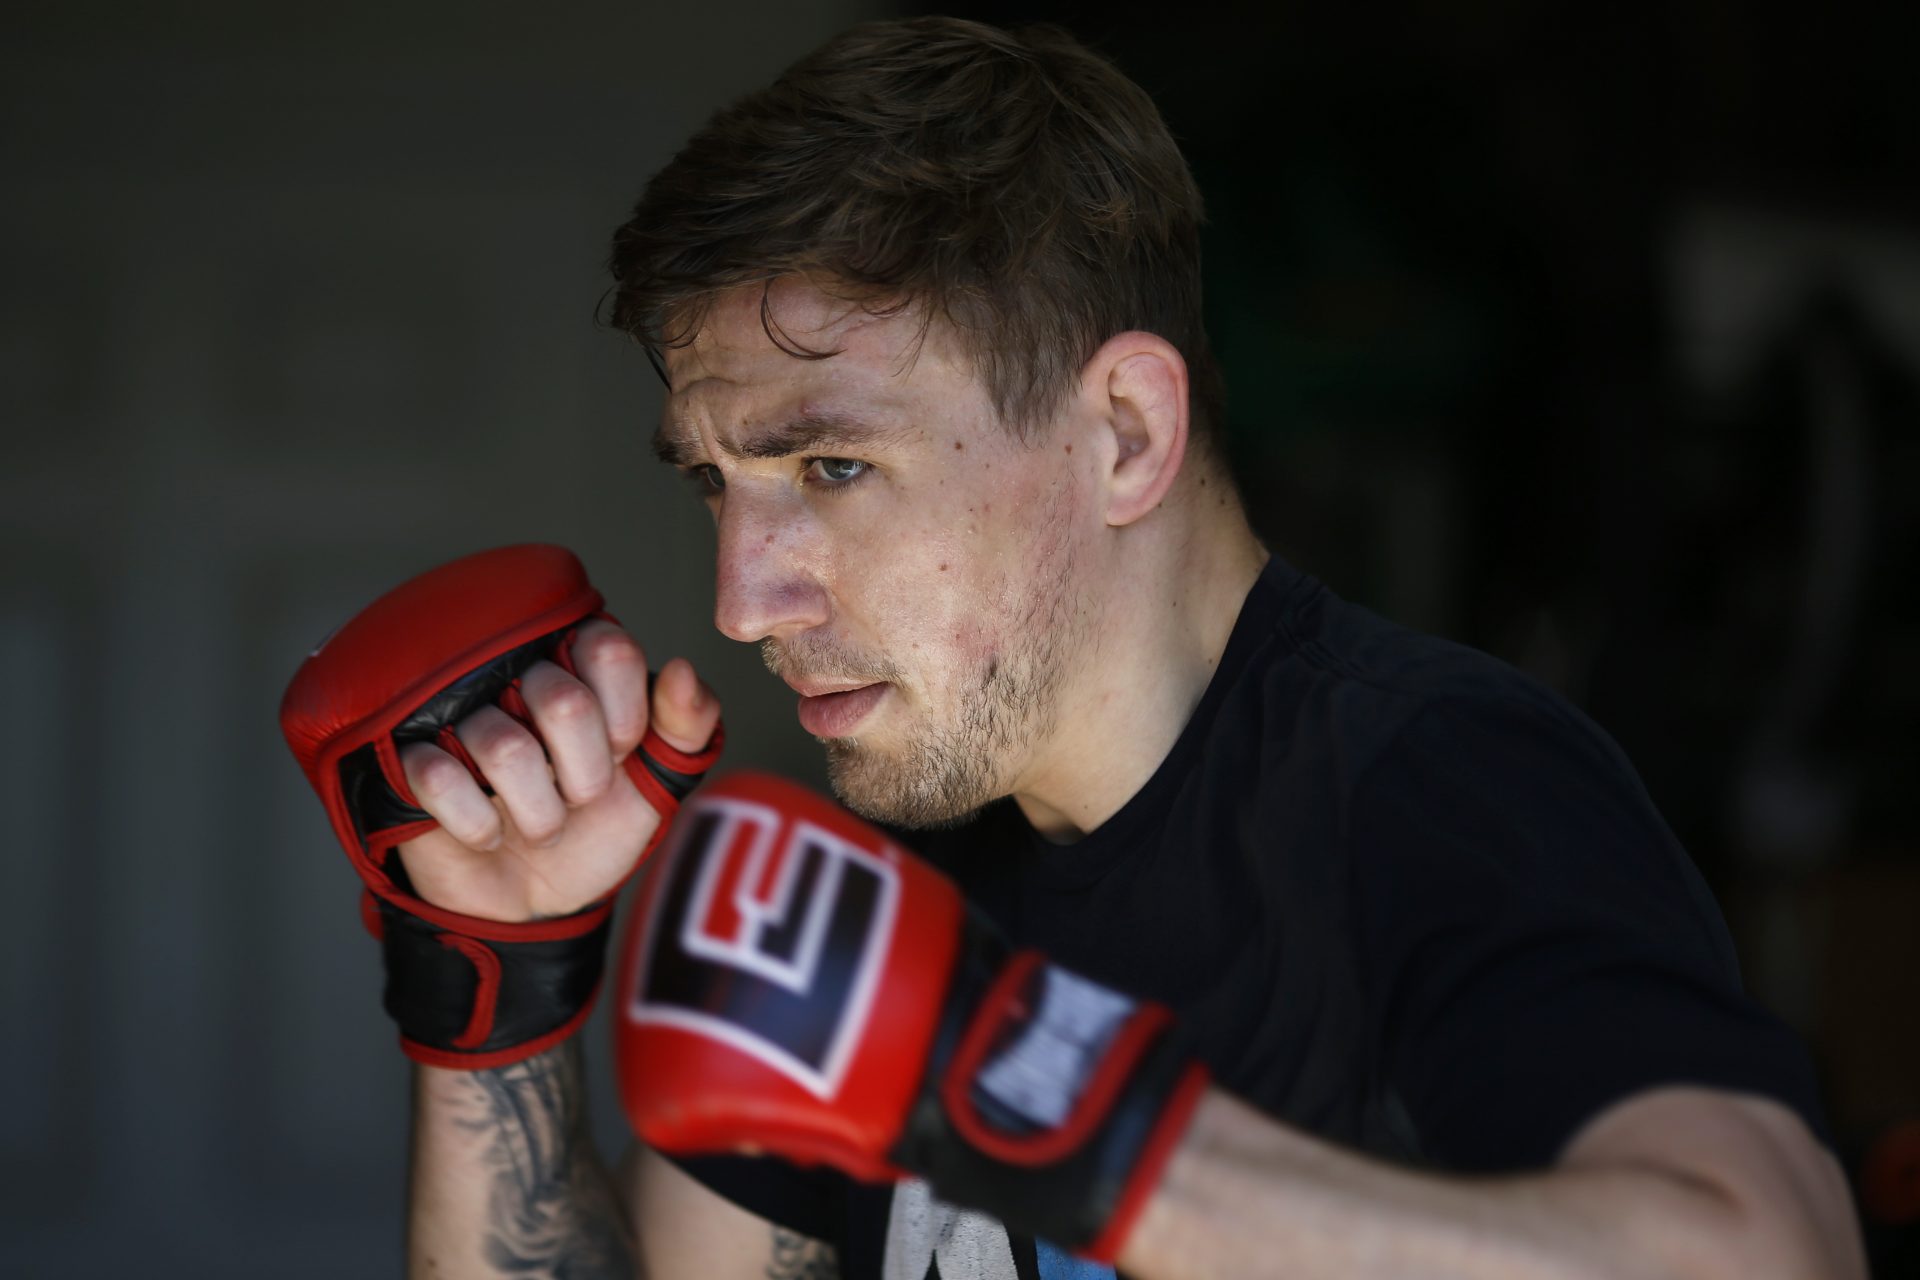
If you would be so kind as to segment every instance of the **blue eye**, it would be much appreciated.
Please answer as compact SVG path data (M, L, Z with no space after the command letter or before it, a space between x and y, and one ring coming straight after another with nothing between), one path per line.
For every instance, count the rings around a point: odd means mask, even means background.
M860 479L869 469L869 464L857 460L841 458L816 458L811 460L810 467L819 481L831 487L844 486Z

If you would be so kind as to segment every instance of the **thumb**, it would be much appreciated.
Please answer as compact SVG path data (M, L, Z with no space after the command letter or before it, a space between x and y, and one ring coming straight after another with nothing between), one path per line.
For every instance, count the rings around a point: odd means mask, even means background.
M677 750L693 754L707 746L719 722L721 711L719 700L698 676L689 661L676 657L663 667L654 681L651 700L651 723L656 732Z

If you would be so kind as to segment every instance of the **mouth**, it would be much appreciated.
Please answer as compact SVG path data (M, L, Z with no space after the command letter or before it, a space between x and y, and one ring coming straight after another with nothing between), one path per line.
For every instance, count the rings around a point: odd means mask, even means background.
M803 730L818 738L840 738L848 735L878 706L891 686L883 681L836 689L829 684L811 685L800 690L797 714Z

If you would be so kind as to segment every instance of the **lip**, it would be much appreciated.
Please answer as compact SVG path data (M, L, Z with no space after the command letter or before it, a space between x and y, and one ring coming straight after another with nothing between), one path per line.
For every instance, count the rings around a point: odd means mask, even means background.
M878 705L891 687L884 681L814 694L802 693L797 706L798 718L804 730L817 738L829 739L848 736Z
M832 680L826 679L799 679L783 676L783 680L797 693L804 697L817 697L852 691L870 686L876 682L857 679Z

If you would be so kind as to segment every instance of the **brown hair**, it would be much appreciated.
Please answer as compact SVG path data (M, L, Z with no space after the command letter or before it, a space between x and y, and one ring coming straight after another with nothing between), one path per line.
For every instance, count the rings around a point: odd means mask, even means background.
M1200 316L1199 192L1174 141L1146 92L1063 30L1045 25L1009 32L969 21L930 17L857 25L794 65L771 85L721 110L653 179L613 242L611 322L655 351L692 341L716 292L797 273L828 277L876 313L923 305L925 323L945 319L976 362L1001 419L1023 434L1052 420L1091 355L1105 339L1132 328L1151 331L1178 347L1189 364L1195 437L1220 424L1223 393ZM763 295L761 316L770 339L796 357L825 358L779 331Z

